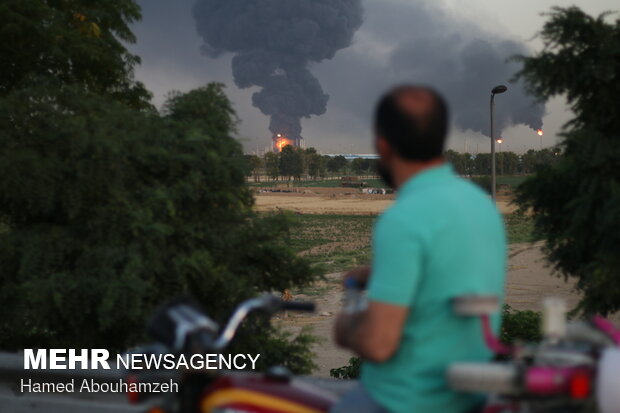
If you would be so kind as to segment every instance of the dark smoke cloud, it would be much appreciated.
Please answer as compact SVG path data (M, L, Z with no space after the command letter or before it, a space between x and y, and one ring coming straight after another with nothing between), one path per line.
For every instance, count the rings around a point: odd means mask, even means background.
M367 120L371 117L374 104L386 89L400 83L422 83L438 89L449 101L453 123L459 130L469 130L489 135L489 98L491 89L498 84L506 84L510 91L497 97L496 118L496 134L508 127L520 124L536 129L541 128L545 107L526 95L522 82L513 83L509 81L519 69L519 63L508 60L514 55L531 53L523 43L485 30L455 13L449 14L435 1L367 0L365 4L366 20L358 33L355 45L339 54L335 59L322 65L316 73L333 95L332 107Z
M301 118L324 114L329 97L308 67L311 62L319 62L333 58L336 52L350 45L355 32L361 25L363 12L361 0L197 0L193 8L193 14L198 32L204 41L202 51L213 58L227 52L233 53L232 68L235 83L240 88L258 87L262 89L253 95L252 102L262 113L271 117L270 128L272 133L284 133L292 137L301 137Z
M490 127L488 110L484 110L485 106L477 102L489 101L490 91L496 84L505 83L509 88L509 92L501 96L501 110L497 109L497 122L498 130L517 124L523 124L535 129L541 128L544 106L533 104L532 98L527 96L521 83L511 84L507 82L518 69L517 64L506 61L513 55L528 53L523 46L513 41L498 41L491 38L464 38L457 34L448 37L426 38L422 37L410 42L402 44L395 49L391 57L390 62L398 77L408 78L435 86L444 91L450 101L453 113L452 117L454 122L460 129L481 132L488 135Z

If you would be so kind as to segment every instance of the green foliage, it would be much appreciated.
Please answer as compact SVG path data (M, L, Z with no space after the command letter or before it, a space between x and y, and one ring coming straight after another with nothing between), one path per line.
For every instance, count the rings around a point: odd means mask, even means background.
M376 173L376 163L377 161L369 159L357 158L351 162L351 168L354 173L360 175L367 175Z
M102 347L120 351L143 340L144 325L154 307L177 295L195 295L211 316L222 323L240 301L266 291L276 291L305 285L314 279L308 264L296 256L289 246L289 224L286 216L256 215L252 210L253 198L244 181L248 166L233 135L237 119L221 84L211 84L184 94L172 93L165 105L162 117L148 103L149 93L133 77L133 67L139 60L124 48L135 39L128 26L140 17L138 5L132 0L89 1L83 0L8 0L0 3L0 52L7 63L0 70L0 207L0 349L13 350L24 348L79 348ZM293 339L272 328L265 318L253 318L243 325L232 350L262 353L267 361L287 365L296 372L307 373L312 367L308 351L313 339L306 332Z
M507 152L503 151L497 154L497 171L498 175L512 175L520 172L521 161L519 157L516 153L512 152Z
M473 174L478 175L491 175L491 153L480 153L475 156L473 162Z
M309 266L288 247L288 224L285 216L256 216L252 211L253 198L244 183L244 162L240 145L230 136L232 121L222 121L230 106L226 99L220 108L210 98L218 100L224 96L218 84L183 95L177 95L167 103L167 117L136 111L106 98L85 93L71 86L52 92L44 86L15 91L0 100L0 175L0 214L10 229L0 234L0 347L7 349L30 347L104 347L119 351L143 339L144 323L154 306L176 295L190 293L199 299L215 319L223 322L236 303L264 291L281 290L312 281ZM281 336L271 335L268 321L258 319L246 324L239 338L239 346L267 355L269 346L288 346ZM208 108L221 114L210 119L202 116ZM306 339L301 338L293 346L302 346ZM191 98L197 106L183 104Z
M241 346L234 346L229 350L231 354L247 352L257 352L257 348L265 349L261 356L257 362L257 370L263 371L270 367L277 365L283 365L297 374L309 374L318 367L313 361L314 356L310 348L321 339L313 335L309 327L304 327L300 333L294 337L289 333L279 329L275 329L272 335L259 334L254 337L248 337ZM261 341L257 343L252 343L248 341L257 338Z
M262 159L258 156L253 154L244 156L245 162L246 176L254 176L256 180L260 174L263 163Z
M529 215L516 212L515 213L504 215L505 229L509 243L526 243L540 240L540 236L536 233L533 220Z
M539 166L554 166L558 160L561 153L561 148L546 148L538 151L530 149L522 156L521 163L521 170L523 173L530 174L535 172Z
M269 152L264 155L264 162L267 175L272 179L276 179L280 176L279 161L279 156L275 153Z
M504 343L512 343L517 340L528 342L536 342L542 339L541 329L542 317L541 313L528 310L520 311L514 309L508 305L504 305L502 316L502 324L500 338Z
M561 148L554 147L537 150L530 149L524 155L520 156L513 152L496 152L496 171L498 176L504 175L527 174L533 173L539 165L552 165L556 163L561 153ZM452 164L456 172L461 175L490 175L491 171L491 157L490 153L481 153L474 156L467 153L459 153L452 150L447 150L444 155L448 161Z
M335 378L342 379L350 379L352 380L360 378L361 360L359 357L354 357L349 359L349 364L338 368L330 369L330 376Z
M129 53L124 45L136 41L128 26L140 18L140 7L132 0L89 1L85 0L44 1L36 0L4 0L0 5L0 54L7 63L0 65L0 96L46 79L58 86L72 84L85 91L101 95L106 95L137 108L147 108L150 95L142 84L133 80L133 66L140 61L138 57Z
M293 222L293 229L290 244L291 248L306 259L321 273L329 273L346 270L358 265L369 264L371 255L370 238L372 227L376 218L375 216L352 215L313 215L306 214L292 216Z
M517 187L518 186L526 180L528 176L524 175L504 175L502 176L497 176L497 182L499 185L504 184L502 185L507 185L513 188Z
M327 167L328 171L335 173L339 173L343 171L343 170L347 165L347 161L345 157L341 155L337 155L339 156L331 157L327 162Z
M286 145L282 150L280 154L279 161L280 176L299 178L302 174L304 170L304 161L303 150L294 147L290 145Z
M317 178L325 176L326 172L326 161L324 157L317 153L314 148L307 149L305 154L308 173L312 179L317 179Z
M201 129L212 133L229 134L235 132L238 121L231 103L224 92L224 85L220 83L211 83L204 87L192 90L186 93L181 93L177 91L171 92L163 106L163 112L167 117L180 124L185 126L189 126L192 130Z
M540 165L535 175L519 187L518 201L524 209L530 209L534 212L536 229L546 238L549 259L563 276L577 278L577 287L584 295L579 308L587 312L611 313L620 310L620 283L618 279L620 264L620 166L620 115L618 101L620 89L620 20L608 23L608 15L592 17L575 7L567 8L554 8L540 35L546 47L534 57L520 57L523 67L519 76L525 80L529 90L542 99L548 99L559 94L566 97L575 116L565 127L563 134L562 153L555 164Z
M470 153L460 153L453 150L447 150L444 154L447 161L451 163L454 168L456 173L460 175L469 175L474 173L474 161Z

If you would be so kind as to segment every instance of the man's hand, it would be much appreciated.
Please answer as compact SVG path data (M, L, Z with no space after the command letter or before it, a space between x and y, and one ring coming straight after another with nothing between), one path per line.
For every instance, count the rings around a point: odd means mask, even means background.
M351 270L344 275L343 279L343 283L350 278L355 279L360 285L365 286L368 282L370 276L371 270L371 266L361 266Z

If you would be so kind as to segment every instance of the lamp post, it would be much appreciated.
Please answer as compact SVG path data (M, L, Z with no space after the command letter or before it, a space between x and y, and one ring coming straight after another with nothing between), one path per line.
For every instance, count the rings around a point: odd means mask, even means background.
M507 91L507 87L504 85L498 85L492 89L491 93L490 102L490 121L491 143L491 164L492 186L492 198L495 203L496 200L496 182L495 149L494 124L494 99L495 95L503 93Z

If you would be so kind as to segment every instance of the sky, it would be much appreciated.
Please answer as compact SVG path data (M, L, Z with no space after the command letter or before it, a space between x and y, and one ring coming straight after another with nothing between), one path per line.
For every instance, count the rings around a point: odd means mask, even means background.
M507 84L509 91L496 97L497 135L503 138L501 150L521 152L556 145L563 124L572 117L562 97L538 105L524 91L523 85L511 82L512 75L518 70L518 64L505 59L516 54L530 55L543 47L536 34L545 22L544 12L555 6L576 5L591 14L620 9L616 0L595 0L567 2L559 0L519 0L339 0L343 5L361 2L364 10L362 26L354 26L352 39L345 39L330 54L307 60L304 74L316 77L325 95L329 95L324 114L301 119L302 135L307 146L316 148L323 153L373 153L372 136L372 112L377 99L392 86L403 83L422 83L438 89L449 102L453 119L448 148L474 153L490 151L488 120L490 88L498 84ZM255 86L239 89L231 69L233 57L245 51L231 46L212 53L213 36L200 35L197 28L214 23L191 12L196 1L216 4L215 0L139 0L143 16L133 27L138 42L128 48L142 59L135 76L153 92L155 105L160 108L170 90L187 91L214 81L223 83L241 122L237 138L243 143L246 152L262 151L271 146L270 118L252 104L252 96L262 88ZM232 36L236 33L247 35L245 28L228 16L218 29ZM541 124L545 133L541 140L534 130ZM254 0L234 0L241 8ZM302 0L262 0L263 4Z

